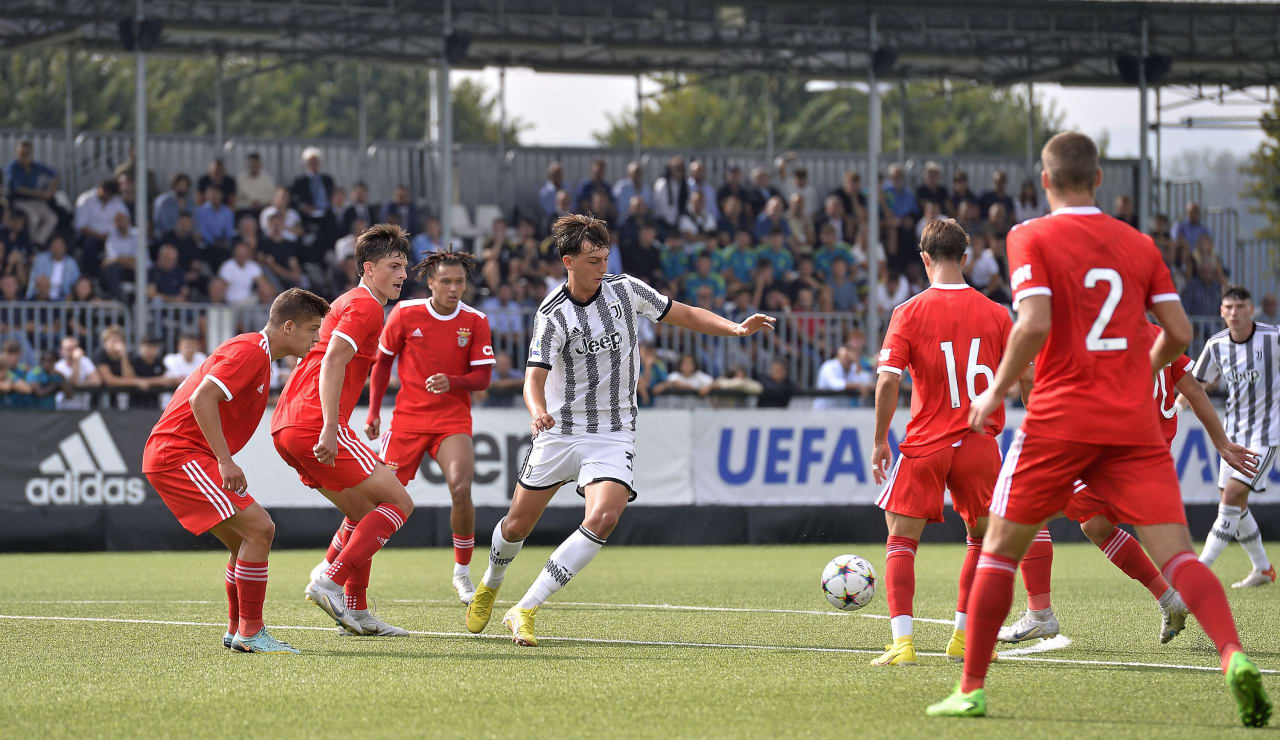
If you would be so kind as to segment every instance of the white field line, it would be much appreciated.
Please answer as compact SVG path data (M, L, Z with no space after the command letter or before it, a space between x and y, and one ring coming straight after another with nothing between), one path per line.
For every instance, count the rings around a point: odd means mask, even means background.
M881 654L879 650L847 648L692 642L632 640L580 637L565 637L539 636L542 641L571 643L712 649L728 649L846 654ZM225 623L209 623L181 621L113 618L78 617L43 615L0 615L0 619L16 620L180 626L197 626L225 629ZM1008 656L1011 661L1037 662L1104 667L1144 667L1183 670L1217 672L1219 667L1134 662L1058 659L1024 655ZM509 639L505 634L486 634L474 635L469 633L437 631L410 631L410 634L433 637L462 638ZM273 626L277 630L333 631L333 626ZM946 654L921 652L917 654L929 657L942 657ZM1262 673L1274 674L1280 671L1261 669Z
M1065 635L1060 634L1052 638L1040 640L1036 643L1026 647L1017 648L1013 648L1007 651L1000 651L999 654L1001 658L1035 654L1055 650L1064 649L1068 647L1072 644L1072 640Z

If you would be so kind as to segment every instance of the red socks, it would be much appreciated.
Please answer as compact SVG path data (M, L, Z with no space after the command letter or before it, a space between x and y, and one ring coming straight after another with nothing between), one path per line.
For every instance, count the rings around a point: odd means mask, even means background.
M233 564L228 564L225 573L225 588L228 605L228 630L233 636L237 632L239 625L239 603L236 578ZM235 562L234 556L230 559Z
M345 585L355 568L362 565L384 546L389 539L405 522L405 515L393 504L383 503L359 521L337 559L332 562L325 574L339 585Z
M349 519L344 517L340 527L334 535L325 556L325 561L331 563L336 560L349 539L357 524Z
M1014 577L1017 565L1015 560L991 553L983 552L979 559L967 611L967 623L964 670L961 682L961 691L968 692L982 687L989 665L999 630L1008 614L1012 602Z
M1028 609L1033 610L1047 609L1051 607L1051 599L1050 595L1052 575L1053 548L1049 531L1046 526L1039 531L1021 563L1021 569L1024 585L1028 593Z
M978 561L981 554L982 540L966 536L966 556L960 573L956 611L960 614L967 614L968 603Z
M915 584L914 564L918 543L915 539L890 535L887 539L886 550L886 593L891 617L911 616Z
M468 565L471 561L475 543L474 533L462 535L453 532L452 538L455 557L455 563L461 565Z
M1136 539L1120 528L1116 529L1099 547L1113 563L1128 576L1144 585L1156 599L1160 599L1169 589L1169 584L1162 576Z
M235 574L239 604L239 620L238 631L241 637L252 637L263 628L262 612L268 580L267 571L268 562L249 562L236 559Z
M1241 650L1237 629L1221 583L1208 567L1199 561L1193 553L1185 551L1174 556L1164 565L1163 576L1179 593L1206 633L1215 644L1219 652L1224 673L1233 654Z
M352 569L351 573L344 587L345 605L347 609L363 610L367 609L367 602L366 595L371 573L371 559Z

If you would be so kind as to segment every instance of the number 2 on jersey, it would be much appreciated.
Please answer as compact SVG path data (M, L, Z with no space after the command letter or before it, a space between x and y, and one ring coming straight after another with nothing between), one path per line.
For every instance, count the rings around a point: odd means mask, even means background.
M979 394L976 388L976 378L981 375L986 377L988 386L994 381L994 374L991 368L978 362L981 338L975 338L971 341L965 377L967 395L970 401L975 401ZM961 404L953 344L949 341L939 343L945 360L951 408L958 408Z
M1118 272L1110 268L1092 268L1085 274L1084 283L1085 288L1092 288L1105 281L1109 287L1108 294L1086 338L1086 349L1090 351L1114 351L1127 349L1127 337L1102 338L1102 333L1107 327L1121 299L1123 288L1123 282Z

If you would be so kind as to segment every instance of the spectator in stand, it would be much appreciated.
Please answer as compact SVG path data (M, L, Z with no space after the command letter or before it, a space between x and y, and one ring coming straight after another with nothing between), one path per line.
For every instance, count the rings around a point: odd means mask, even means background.
M833 193L824 198L823 211L813 219L813 226L821 241L821 231L824 226L830 224L833 230L837 242L851 243L855 240L857 229L856 220L845 210L844 203L840 196Z
M719 231L728 233L730 239L735 239L737 234L744 231L751 233L753 222L750 216L746 211L746 205L740 196L730 193L721 200L721 215L717 222L717 227Z
M814 211L818 203L817 191L809 181L806 167L796 167L792 172L791 182L785 188L785 196L787 201L791 206L789 215L808 221L814 216ZM801 208L796 210L794 195L801 195Z
M31 388L26 379L28 369L20 365L22 346L14 340L9 340L4 343L0 356L0 406L7 408L20 408L29 406L31 401Z
M52 296L52 285L49 277L42 275L37 278L34 282L34 293L28 296L28 300L40 302L49 302L55 300Z
M798 301L798 296L801 291L808 290L815 299L823 286L823 281L814 268L814 261L811 255L802 255L797 258L795 275L790 279L787 289L788 295L794 306Z
M699 369L696 358L692 354L686 353L680 356L676 369L668 374L665 380L652 387L652 394L659 395L673 391L696 392L700 395L705 395L710 389L713 380L711 376Z
M586 212L605 222L607 229L614 230L618 221L616 212L610 199L610 195L602 190L597 189L592 191L588 208Z
M1212 241L1213 233L1201 223L1201 210L1199 204L1195 202L1188 202L1185 207L1185 219L1173 225L1171 236L1175 241L1180 240L1193 247L1197 244L1202 236L1208 236Z
M645 199L638 195L634 195L627 200L617 202L627 204L628 210L618 227L620 245L625 250L633 248L639 239L639 232L642 225L650 221L649 208Z
M204 201L195 214L196 232L201 242L207 247L227 248L236 235L236 226L234 213L230 207L223 203L223 190L215 185L209 185L204 192Z
M552 215L561 210L557 203L557 193L564 189L563 182L563 165L556 160L548 166L546 179L538 192L538 198L544 221L553 222L553 220L549 220Z
M427 254L435 253L443 249L442 238L442 227L439 219L435 216L427 216L423 232L415 236L411 243L414 253L414 260L415 264L425 258ZM348 233L354 233L354 229L348 229Z
M842 256L837 256L830 264L830 273L826 287L829 293L832 310L844 312L861 311L862 307L858 285L851 277L850 263Z
M865 222L866 214L866 197L861 188L861 180L857 172L850 170L843 172L841 185L829 193L827 197L834 196L840 200L844 214L859 223ZM853 235L842 235L843 240L851 242Z
M663 175L655 181L653 192L653 212L660 225L660 235L665 238L678 230L680 217L687 207L689 196L688 182L683 157L673 156L669 160Z
M1047 205L1041 203L1034 183L1028 179L1021 184L1019 195L1014 204L1012 224L1018 224L1045 215L1047 211Z
M291 192L288 188L281 186L275 190L270 204L259 215L259 227L266 232L270 216L275 213L282 213L284 218L283 225L286 240L297 241L305 232L300 214L290 206Z
M27 224L27 219L24 211L16 208L10 208L4 214L3 223L0 227L0 244L7 256L5 260L13 260L16 256L24 260L37 252L32 242Z
M392 200L385 205L381 211L383 219L387 219L394 213L399 219L399 225L410 234L417 234L420 229L420 222L418 209L412 198L408 187L404 185L397 185L393 191Z
M888 167L888 181L882 187L884 202L890 216L888 225L898 230L898 244L903 245L911 243L916 221L922 214L914 193L906 184L905 171L899 163Z
M740 166L736 164L730 164L727 170L725 180L716 193L717 204L722 214L726 212L726 200L732 196L738 199L741 209L747 218L751 218L752 214L746 213L750 200L748 191L742 182L742 174Z
M123 298L123 286L125 281L132 279L135 268L138 242L138 230L130 224L128 216L122 212L116 212L114 218L114 227L107 237L105 244L102 272L106 290L111 297L118 299Z
M357 219L361 219L367 224L379 223L379 212L377 206L370 202L367 184L362 181L357 181L351 186L351 202L342 211L339 226L340 233L345 234L351 233L353 222Z
M297 242L286 240L283 225L283 215L277 212L271 216L268 225L268 231L259 242L257 256L267 275L280 290L300 286L304 276L298 255Z
M991 238L1003 240L1006 238L1011 226L1009 222L1009 213L1002 202L993 202L986 215L986 220L983 226L983 232Z
M356 240L360 234L368 228L368 224L357 218L352 224L351 231L340 238L335 242L334 251L334 264L340 263L348 257L353 257Z
M634 197L642 198L647 210L652 208L653 198L653 191L649 184L645 181L643 165L637 161L633 161L628 164L626 177L619 179L613 186L612 190L613 202L619 206L623 204L631 204Z
M791 192L789 207L786 212L784 219L791 236L790 246L796 253L808 253L812 251L817 240L812 220L806 216L807 208L804 194L799 191Z
M132 181L136 181L136 146L131 144L129 150L128 157L114 169L113 176L118 180L121 176L125 176ZM154 194L159 193L158 180L154 169L148 168L147 173L147 190L148 194Z
M740 230L734 235L733 242L721 250L720 261L722 272L727 281L748 284L752 283L752 273L756 266L758 259L758 251L753 242L752 232L746 230Z
M774 198L780 198L781 192L770 184L769 173L765 167L754 167L751 172L751 186L747 191L751 212L758 217L763 214L767 203Z
M1126 223L1135 229L1139 227L1138 219L1134 207L1133 199L1127 195L1118 195L1114 201L1113 212L1111 216ZM1166 219L1165 229L1167 230L1167 217Z
M784 277L793 269L795 261L793 253L785 246L783 230L775 228L765 236L763 246L757 253L757 257L769 260L773 267L775 275L780 279Z
M1211 265L1220 281L1226 285L1226 273L1222 261L1215 248L1212 237L1209 233L1205 232L1200 234L1191 253L1194 263L1198 265Z
M882 319L887 319L892 310L911 297L909 279L882 261L879 268L880 276L876 289L876 297Z
M65 238L56 232L50 240L48 249L37 254L34 259L27 290L27 298L31 299L35 294L35 283L39 277L48 278L50 285L49 295L51 300L60 300L70 295L72 287L80 277L79 267L69 255Z
M28 281L28 260L27 253L19 246L8 247L0 239L0 275L13 276L20 285ZM20 225L24 218L21 212L16 210L8 214L8 219L11 223L16 222Z
M0 301L7 302L18 301L22 299L21 288L21 283L12 275L0 276Z
M238 241L243 242L249 245L253 251L257 250L259 243L259 229L257 223L257 218L251 214L245 214L238 217L236 221L236 233L231 241Z
M553 224L561 217L572 213L572 198L568 192L564 190L559 190L554 195L553 206L551 211L544 222L544 226L543 233L550 233Z
M940 207L937 202L932 200L924 202L924 210L922 218L917 222L914 235L915 239L913 243L918 244L922 236L924 227L930 222L942 218L943 214Z
M861 342L865 345L865 335L856 328L850 334L845 344L839 347L835 357L826 361L820 366L814 388L823 391L839 392L843 395L822 397L815 400L813 407L823 409L845 408L851 406L865 405L874 392L875 381L871 370L862 364L855 336L860 336Z
M102 379L93 363L86 355L78 340L71 335L63 338L60 344L60 359L55 365L55 371L67 380L67 388L56 396L56 405L59 410L89 410L91 401L90 392L96 390L102 385Z
M247 244L237 243L232 250L231 258L220 266L218 276L227 283L226 300L233 305L251 304L256 302L259 283L265 281L264 273L260 265L252 259L253 253Z
M162 338L151 336L143 339L139 346L139 352L130 359L140 388L139 392L131 394L130 406L134 408L157 408L168 402L169 394L180 382L168 377L161 352L164 344Z
M791 398L796 394L796 388L789 376L787 365L782 359L774 357L770 362L767 375L760 381L762 388L756 404L757 408L788 408Z
M678 220L678 229L687 239L696 240L703 234L717 231L718 225L716 217L708 210L704 192L700 190L691 190L685 210Z
M496 343L511 347L519 337L524 327L524 315L521 305L515 298L512 283L504 282L499 284L494 292L480 304L480 309L488 318L491 331L495 338L501 336L502 340Z
M979 235L983 227L977 211L977 204L975 200L965 200L958 203L956 220L965 230L970 236Z
M481 263L480 277L490 291L496 290L497 286L506 281L512 257L515 253L514 245L508 240L506 219L498 216L491 224L491 232L478 251Z
M178 173L171 178L170 189L156 197L153 203L153 211L152 218L155 232L162 235L174 230L179 216L182 212L191 212L195 206L190 194L191 181L189 176L184 173Z
M663 245L657 241L657 229L652 223L645 223L639 230L639 238L633 247L622 246L623 271L652 285L663 278L661 249Z
M705 210L718 220L721 213L715 189L706 178L706 172L705 163L699 159L695 159L690 162L688 169L689 174L687 185L690 195L699 191L702 195Z
M354 256L349 256L333 267L330 272L330 295L338 296L356 287L357 283L355 276L356 266Z
M1255 314L1256 321L1274 325L1280 324L1280 314L1277 307L1277 297L1275 293L1267 293L1263 297Z
M66 378L57 372L58 354L51 350L46 350L41 353L39 365L29 370L26 377L31 397L31 407L39 409L52 410L57 408L56 400L58 395L66 392L70 387Z
M579 184L574 202L577 209L585 212L593 209L592 195L597 192L604 192L611 205L613 201L612 189L606 179L606 163L604 159L598 158L593 160L590 166L590 176Z
M234 207L236 202L237 190L236 180L226 173L223 161L219 158L211 162L206 173L198 178L196 191L197 205L201 205L208 196L208 190L210 186L216 187L223 193L221 202L230 207Z
M928 161L924 169L924 182L916 188L916 198L922 210L930 202L936 203L940 214L950 215L951 204L947 190L941 183L941 166L936 162Z
M274 178L270 173L263 169L260 155L256 152L250 152L246 158L246 168L236 176L237 208L244 212L250 212L256 216L273 201L276 185Z
M1001 169L997 169L993 174L993 188L985 192L979 197L979 213L989 221L992 213L991 208L997 203L1003 205L1006 222L1002 226L1008 228L1007 218L1015 211L1015 203L1006 191L1008 180L1007 174Z
M949 212L957 214L958 221L961 210L961 204L966 203L971 203L975 209L973 213L976 217L980 203L979 199L970 188L967 173L963 170L957 170L954 174L952 192L949 199L951 207Z
M668 374L665 365L657 353L653 344L649 342L642 342L639 347L640 361L640 373L637 380L637 387L638 405L642 407L653 407L653 389L665 381Z
M786 284L777 278L773 264L767 257L760 257L753 275L751 304L771 310L786 311L790 310L789 302L786 291Z
M155 263L148 270L148 282L147 291L149 300L154 304L175 303L187 302L188 296L186 281L186 274L180 266L177 247L169 244L163 244L158 251Z
M123 201L119 196L119 185L114 179L104 179L99 183L94 191L84 193L77 199L75 219L75 226L80 242L81 253L79 261L82 271L91 276L97 276L100 271L102 255L107 237L115 228L115 214L122 213L128 216Z
M697 303L698 291L703 287L709 288L717 302L725 297L726 291L724 277L712 271L712 258L710 254L704 251L696 255L694 259L694 274L687 277L685 285L685 297L689 303Z
M120 196L129 215L131 222L135 222L137 213L136 206L136 189L134 180L130 174L122 174L117 177L117 181L120 191Z
M58 215L51 206L59 183L58 175L52 168L34 160L34 148L31 140L23 139L17 145L15 158L5 169L5 180L10 208L21 209L26 215L31 235L37 245L44 246L60 221Z
M144 390L149 386L136 376L131 359L128 353L123 330L118 326L108 326L101 332L100 345L94 357L94 363L105 390L123 392Z
M203 350L204 342L198 334L186 333L179 336L177 352L166 355L163 359L166 377L170 378L180 383L199 367L207 357Z
M509 352L500 351L495 354L495 363L491 373L491 379L484 402L484 407L503 408L513 408L516 404L516 400L521 394L524 382L524 375L519 370L515 369Z
M319 148L309 147L302 152L303 173L295 178L290 188L291 201L300 213L304 230L315 238L311 248L303 251L303 261L323 264L323 254L331 249L337 238L337 221L332 205L332 200L335 184L332 176L321 172L322 157ZM290 226L286 216L286 229Z
M1225 286L1215 265L1208 262L1200 262L1196 273L1186 284L1181 292L1180 297L1188 315L1198 317L1212 317L1218 313L1222 295Z
M173 244L179 251L179 262L189 273L189 280L194 276L208 277L221 263L214 264L213 253L201 247L194 229L194 219L191 213L183 212L179 216L173 230L162 235L159 242Z
M784 243L791 236L790 229L785 217L786 206L780 196L774 196L768 200L756 221L754 229L754 234L757 240L766 241L767 237L776 231L782 234Z

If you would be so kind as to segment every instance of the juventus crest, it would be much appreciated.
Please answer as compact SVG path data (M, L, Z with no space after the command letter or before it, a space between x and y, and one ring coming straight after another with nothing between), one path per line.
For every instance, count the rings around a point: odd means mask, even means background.
M621 321L623 317L621 302L613 302L608 304L609 305L609 309L615 320Z

